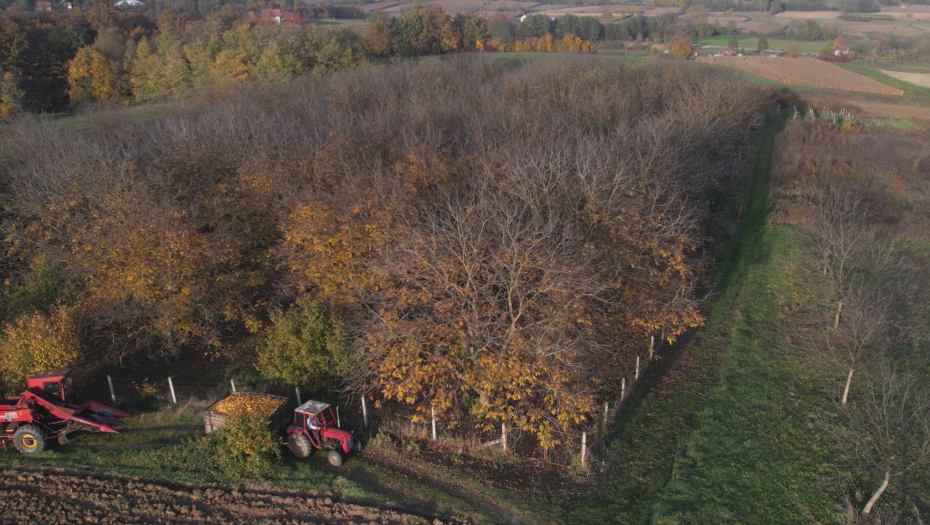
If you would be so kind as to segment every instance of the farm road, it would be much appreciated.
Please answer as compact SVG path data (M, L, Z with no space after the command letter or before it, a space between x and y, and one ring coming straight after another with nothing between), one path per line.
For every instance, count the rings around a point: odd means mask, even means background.
M153 483L135 478L113 475L93 475L76 471L17 468L6 470L0 478L0 488L5 496L0 501L0 523L90 523L113 524L158 523L212 523L293 524L316 523L339 524L424 524L439 525L446 522L416 516L397 511L336 502L328 496L298 491L252 489L227 489Z

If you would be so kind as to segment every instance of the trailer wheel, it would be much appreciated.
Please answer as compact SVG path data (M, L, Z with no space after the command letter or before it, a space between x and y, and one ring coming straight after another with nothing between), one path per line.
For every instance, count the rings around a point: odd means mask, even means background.
M306 458L311 454L312 450L311 444L307 437L299 433L291 433L288 438L288 448L292 455L301 459Z
M342 454L335 450L330 450L327 454L327 459L330 465L334 467L341 467L343 463L343 459Z
M19 452L26 455L31 455L39 453L45 449L46 441L44 433L38 428L32 425L22 425L13 434L14 445Z

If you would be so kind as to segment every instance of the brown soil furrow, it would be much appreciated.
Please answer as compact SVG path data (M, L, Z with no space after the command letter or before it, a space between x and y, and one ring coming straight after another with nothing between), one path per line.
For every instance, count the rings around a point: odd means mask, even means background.
M155 483L125 476L88 474L74 471L17 467L6 472L0 479L0 488L6 496L0 500L0 521L15 523L40 522L47 523L99 523L103 524L166 523L267 523L398 524L416 523L437 525L444 522L387 509L379 509L335 501L327 495L297 491L246 489L241 490Z

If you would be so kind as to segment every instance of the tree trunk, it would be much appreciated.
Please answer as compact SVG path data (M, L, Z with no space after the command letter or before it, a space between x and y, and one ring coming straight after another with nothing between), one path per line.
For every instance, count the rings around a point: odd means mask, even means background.
M844 407L847 406L848 399L848 395L850 390L852 378L853 378L854 370L852 367L849 372L847 380L842 399L842 404Z
M886 470L883 482L867 503L863 509L863 514L868 515L876 502L886 489L889 483L890 479L890 472Z
M838 302L838 307L836 313L834 327L834 329L837 329L839 324L841 314L843 306L844 305L842 300Z

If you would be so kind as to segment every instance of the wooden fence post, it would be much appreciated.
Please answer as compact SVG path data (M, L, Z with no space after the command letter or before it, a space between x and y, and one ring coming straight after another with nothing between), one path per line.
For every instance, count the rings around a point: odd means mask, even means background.
M437 431L436 420L435 411L433 406L431 406L431 410L432 432L432 438L434 441L437 440Z
M581 456L581 462L582 466L586 466L586 432L582 433Z
M169 377L168 380L171 397L173 403L177 405L177 401L175 391L173 384L172 377Z
M111 395L111 400L112 398L113 403L116 403L116 399L114 387L111 376L109 375L108 374L107 378Z
M368 428L368 420L367 409L366 404L365 397L364 394L361 398L362 409L363 413L363 423L365 428Z

